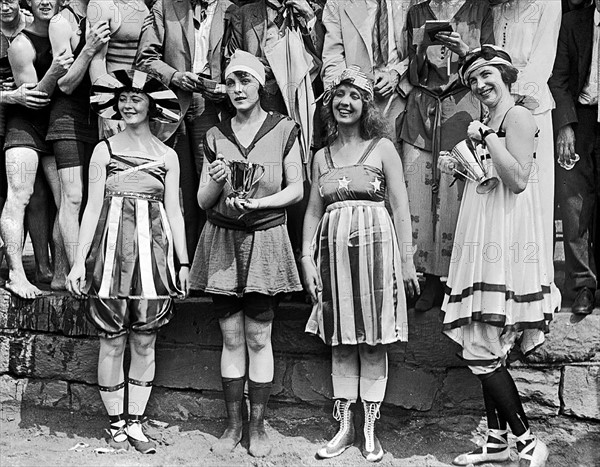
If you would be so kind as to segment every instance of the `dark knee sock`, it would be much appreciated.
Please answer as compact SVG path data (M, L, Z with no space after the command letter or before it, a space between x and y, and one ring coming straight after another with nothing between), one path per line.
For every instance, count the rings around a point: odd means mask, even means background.
M498 411L496 404L492 396L482 387L487 420L488 428L498 430L505 430L507 427L506 419L505 421Z
M222 377L222 383L228 418L228 428L237 428L242 426L242 409L244 385L244 377L232 378L228 378Z
M506 367L502 366L490 374L480 376L484 393L488 394L495 404L497 411L501 418L507 421L514 435L519 436L523 435L529 428L528 421L524 411L518 391L514 382Z
M250 417L250 425L262 426L264 421L264 416L272 387L272 382L262 383L257 383L249 379L249 396L251 412Z

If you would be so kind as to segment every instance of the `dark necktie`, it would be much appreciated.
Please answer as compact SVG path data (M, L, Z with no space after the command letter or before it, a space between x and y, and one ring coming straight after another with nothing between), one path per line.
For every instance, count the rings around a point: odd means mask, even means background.
M388 58L388 13L386 0L377 0L378 4L373 31L373 57L374 67L378 68L387 66Z
M273 21L273 22L280 30L285 20L284 16L285 10L285 6L275 1L267 1L267 5L271 8L276 12L276 16Z
M208 2L203 0L191 0L192 7L195 9L198 5L201 9L200 12L200 23L204 22L206 20L207 14Z

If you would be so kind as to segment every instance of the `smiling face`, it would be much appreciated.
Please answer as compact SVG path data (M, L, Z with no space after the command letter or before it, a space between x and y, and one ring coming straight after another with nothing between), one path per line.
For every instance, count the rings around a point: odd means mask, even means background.
M14 22L18 16L20 11L19 2L18 0L1 0L0 7L1 7L0 14L0 18L3 24L10 24Z
M503 97L510 95L510 91L506 83L504 83L500 70L494 66L487 65L477 69L471 73L468 80L469 86L474 95L484 104L488 107L495 107L501 101Z
M260 104L260 96L259 94L260 84L258 80L248 73L238 71L229 74L226 78L225 82L227 94L236 110L244 112L251 110Z
M31 8L34 18L41 21L50 21L53 16L58 13L59 7L59 0L28 0L28 3Z
M337 121L338 125L352 125L359 122L362 115L364 105L361 93L355 86L348 84L341 84L335 89L331 104L334 118Z
M128 125L137 125L145 121L149 120L150 102L150 98L144 93L129 91L124 91L119 95L118 104L118 110L121 115L124 122Z

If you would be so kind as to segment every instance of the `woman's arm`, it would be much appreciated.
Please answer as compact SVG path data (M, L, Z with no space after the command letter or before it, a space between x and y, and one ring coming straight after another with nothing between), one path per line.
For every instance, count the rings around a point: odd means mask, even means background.
M534 161L533 156L535 145L535 136L537 129L534 118L529 111L523 107L515 106L509 112L505 118L504 127L506 134L506 145L502 144L496 133L490 134L484 139L497 172L504 184L515 194L522 192L527 186ZM480 129L484 131L489 128L476 120L469 125L468 134L472 139L481 140L481 134Z
M165 181L164 205L173 238L173 244L180 264L188 266L182 266L179 273L180 285L181 289L187 294L188 290L189 259L186 242L184 221L179 202L179 181L180 169L177 154L170 148L165 158L166 175Z
M106 168L110 160L110 155L106 143L100 142L94 149L90 162L90 170L88 182L88 198L84 212L79 232L77 248L74 263L67 279L67 287L69 291L78 296L82 295L85 288L85 262L92 243L104 200L105 185L106 177Z
M179 201L179 180L180 170L177 155L174 150L170 149L165 159L165 166L167 170L165 178L165 186L164 203L165 209L173 235L174 248L180 263L189 263L189 258L187 250L183 217Z
M65 75L60 78L57 83L60 89L67 94L71 94L82 81L86 74L91 61L97 50L105 45L110 38L110 31L107 22L100 22L95 24L87 32L84 47ZM68 19L64 16L68 10L63 10L50 21L49 30L49 37L51 42L53 53L66 49L68 53L72 53L71 39L73 34L72 27Z
M319 183L320 169L321 165L324 161L324 151L320 150L315 156L313 160L312 177L312 182L309 199L304 218L302 237L301 262L304 286L314 304L318 299L317 294L321 289L321 281L310 251L311 245L313 239L319 223L325 211L324 203L319 193Z
M387 184L393 219L400 250L402 265L402 274L406 292L410 297L418 295L420 293L418 280L413 260L413 256L416 249L413 244L413 240L411 219L408 198L401 159L392 142L384 138L379 144L382 152L382 165Z

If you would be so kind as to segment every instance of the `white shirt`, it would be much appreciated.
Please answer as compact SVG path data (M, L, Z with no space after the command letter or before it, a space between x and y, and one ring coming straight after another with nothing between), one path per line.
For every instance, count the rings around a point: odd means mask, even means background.
M193 73L202 73L210 75L208 63L209 39L212 22L217 6L218 0L209 0L206 11L206 19L200 23L199 28L195 29L195 49L193 65ZM196 8L200 8L199 4Z
M578 102L585 105L597 105L599 102L600 68L599 64L600 58L600 13L596 8L594 15L594 24L592 57L589 77L579 96Z
M517 80L510 89L513 93L534 98L540 106L533 110L533 114L539 114L549 111L555 107L555 103L547 83L550 77L557 49L557 44L562 15L561 1L556 0L515 0L493 7L494 33L496 44L504 48L511 57L513 65L520 71Z

